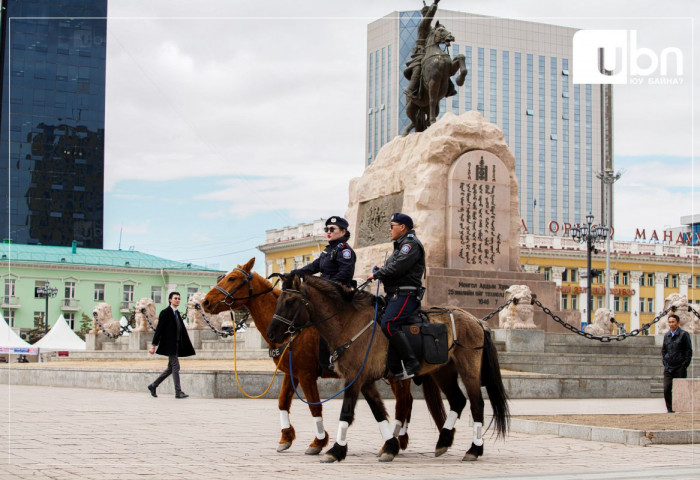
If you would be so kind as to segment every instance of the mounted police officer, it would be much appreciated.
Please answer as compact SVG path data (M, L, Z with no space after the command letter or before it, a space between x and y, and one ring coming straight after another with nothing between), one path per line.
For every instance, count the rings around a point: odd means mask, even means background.
M348 230L349 223L343 218L338 216L334 216L327 219L324 230L329 243L319 257L309 264L301 268L290 271L291 275L312 275L320 272L322 278L334 281L351 286L353 283L353 279L356 260L356 256L354 252L347 242L351 236Z
M398 378L405 379L413 377L421 368L421 364L415 356L405 335L401 328L406 319L410 317L412 313L420 308L420 304L424 291L421 280L425 270L425 254L424 247L415 234L411 217L402 213L394 213L391 218L390 225L390 235L394 243L394 251L381 269L376 269L366 278L382 280L388 301L381 324L381 328L385 335L389 338L390 344L399 354L402 360L403 371L394 375Z

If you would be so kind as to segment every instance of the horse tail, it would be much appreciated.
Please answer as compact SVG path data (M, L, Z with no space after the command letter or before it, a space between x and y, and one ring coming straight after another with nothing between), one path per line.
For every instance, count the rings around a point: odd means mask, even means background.
M441 429L446 420L446 414L439 387L430 374L422 376L423 381L422 386L424 398L430 414L438 429Z
M496 428L497 437L506 435L508 427L510 416L508 401L508 397L503 384L498 358L497 351L489 330L484 330L484 342L482 358L481 375L481 382L486 388L493 412Z

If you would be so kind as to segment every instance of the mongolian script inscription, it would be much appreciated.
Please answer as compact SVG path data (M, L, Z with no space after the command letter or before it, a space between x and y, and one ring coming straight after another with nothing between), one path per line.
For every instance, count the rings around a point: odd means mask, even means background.
M356 248L365 247L385 243L390 241L388 228L391 214L402 210L403 202L403 191L367 201L360 204L358 214L359 222Z

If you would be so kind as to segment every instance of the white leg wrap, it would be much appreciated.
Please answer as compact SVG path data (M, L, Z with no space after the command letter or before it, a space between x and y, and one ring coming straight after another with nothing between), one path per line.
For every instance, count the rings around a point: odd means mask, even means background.
M402 427L402 422L397 419L395 419L394 422L394 429L393 436L398 437L401 433L400 434Z
M455 425L459 415L457 412L450 410L450 411L447 416L443 429L451 430L453 429Z
M313 417L314 427L314 433L317 439L322 440L325 438L325 435L323 423L323 418L321 417Z
M473 440L473 444L477 446L482 446L483 444L482 433L482 423L478 422L474 422L473 426L474 436Z
M348 427L349 427L349 423L345 421L340 421L338 427L337 435L336 439L336 443L344 447L347 443L346 439Z
M382 438L385 442L390 439L394 437L393 432L387 420L384 420L378 423L379 428Z
M280 410L280 419L281 429L285 429L290 427L289 412L288 411Z
M402 427L399 433L399 435L405 435L407 432L408 425L409 423L407 420Z

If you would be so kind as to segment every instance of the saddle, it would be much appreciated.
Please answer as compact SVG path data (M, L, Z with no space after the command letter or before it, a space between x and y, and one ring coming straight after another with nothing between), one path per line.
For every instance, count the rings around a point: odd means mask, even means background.
M429 364L445 364L448 360L448 355L449 347L448 343L447 326L442 323L431 323L426 311L418 310L403 324L402 329L416 357L416 358ZM400 355L393 348L389 348L387 355L387 366L390 371L402 371Z

